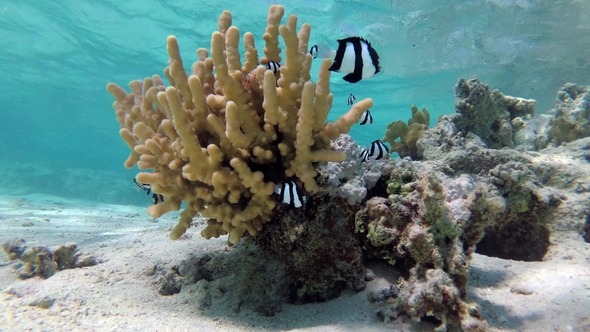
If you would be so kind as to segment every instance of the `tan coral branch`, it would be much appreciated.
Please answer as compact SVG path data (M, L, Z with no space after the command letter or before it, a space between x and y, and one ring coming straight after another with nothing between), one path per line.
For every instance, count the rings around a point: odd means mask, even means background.
M268 63L269 61L273 61L277 63L281 63L282 59L280 56L281 50L278 46L279 46L279 42L278 38L279 34L279 25L282 18L284 14L284 7L277 5L271 5L268 12L267 26L266 31L263 36L266 43L264 50L265 57L260 58L260 63Z
M182 202L188 203L170 237L177 240L190 226L192 218L198 213L210 219L201 234L206 238L229 234L229 243L237 243L244 234L256 235L270 221L277 203L273 190L274 183L267 179L283 179L294 176L304 184L306 191L312 193L318 190L315 167L318 162L345 160L345 154L330 149L330 141L347 131L373 103L370 99L360 101L334 123L325 124L333 99L329 84L329 59L322 63L317 84L310 81L312 56L307 51L311 27L304 23L297 32L297 17L291 14L284 25L280 25L285 10L282 6L274 5L269 8L265 40L264 57L259 60L253 34L246 32L242 38L246 52L243 64L239 50L240 31L232 25L232 14L225 10L218 19L218 30L212 34L210 53L202 47L196 51L197 58L188 74L185 70L176 38L172 35L165 41L170 62L163 72L171 85L167 87L161 77L157 75L129 83L130 93L115 84L108 84L107 89L115 98L114 107L122 138L131 150L124 166L154 171L138 173L137 180L151 185L154 192L164 195L165 201L148 208L148 214L155 217L180 209ZM278 73L265 69L268 61L282 62L279 35L283 39L285 46L284 60Z

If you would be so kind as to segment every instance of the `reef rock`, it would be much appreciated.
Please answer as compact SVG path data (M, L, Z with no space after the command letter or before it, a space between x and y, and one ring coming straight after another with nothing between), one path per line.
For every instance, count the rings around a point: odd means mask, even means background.
M242 241L232 249L216 253L207 253L198 255L192 255L174 264L168 269L158 265L147 273L153 277L160 294L167 295L176 294L187 301L194 302L199 310L224 310L229 307L236 313L246 310L251 310L265 316L272 316L281 311L281 307L288 299L288 292L291 279L286 273L286 266L279 256L270 253L246 241Z
M558 91L555 102L555 107L545 114L541 114L529 120L523 121L521 129L515 132L514 136L515 144L519 150L530 151L538 151L548 147L553 147L558 146L563 143L572 142L579 139L590 136L590 107L589 103L590 97L590 87L577 85L572 83L568 83Z
M458 130L465 132L471 132L479 137L491 148L514 147L513 132L521 128L523 119L531 118L535 114L534 107L536 101L532 100L505 96L497 90L490 91L489 86L483 84L475 77L468 80L460 79L455 87L455 108L459 116L454 116L453 119Z
M361 156L362 148L349 135L343 134L339 138L332 142L332 148L337 151L346 153L346 161L338 163L334 162L329 162L319 168L320 178L322 182L322 188L332 196L346 199L349 205L356 205L366 199L367 195L377 184L380 179L391 171L393 164L388 159L374 160L367 162L362 162Z
M553 122L548 115L534 116L534 101L504 96L499 91L491 91L476 79L460 80L456 87L456 114L440 117L435 127L425 131L417 144L419 160L404 159L396 164L387 177L387 196L370 197L356 215L356 229L363 239L363 247L369 258L381 259L398 268L406 277L371 296L382 319L394 319L403 313L417 320L428 317L440 324L438 330L480 331L487 328L476 306L466 302L465 293L470 257L473 252L502 258L529 261L543 259L550 245L551 233L554 229L576 230L588 237L590 204L590 138L585 138L539 151L547 146ZM574 97L561 108L583 110L582 91L578 89ZM575 220L569 224L563 220Z
M583 230L583 236L586 242L590 243L590 214L589 214L586 219Z
M514 138L515 144L517 149L523 151L537 151L545 148L548 146L550 139L549 131L553 116L546 114L539 114L539 115L524 123L520 130L514 133Z
M405 163L402 167L394 169L388 189L389 197L372 197L356 215L356 231L364 236L363 247L370 258L385 259L389 263L405 271L410 277L389 287L399 290L387 296L373 296L383 319L396 319L401 313L416 319L429 316L438 321L442 328L459 328L465 324L473 325L482 330L487 326L476 310L467 309L477 307L465 301L467 277L470 256L476 243L483 237L485 228L493 225L495 217L506 210L505 202L492 193L485 183L477 183L469 176L465 175L452 179L439 172L422 172L416 163Z
M556 116L551 122L551 126L549 130L549 134L553 143L558 144L565 142L571 142L578 139L590 136L590 87L586 86L579 86L575 84L569 83L558 91L555 107L555 109L550 112Z
M289 303L304 303L329 300L340 295L341 291L348 288L357 291L364 289L366 285L365 276L364 257L360 242L354 231L355 213L359 207L350 204L342 198L333 198L327 193L319 193L310 198L303 209L297 210L290 209L286 206L279 207L275 214L277 222L269 223L258 237L254 238L256 244L273 255L278 255L286 265L286 273L291 280L289 287Z

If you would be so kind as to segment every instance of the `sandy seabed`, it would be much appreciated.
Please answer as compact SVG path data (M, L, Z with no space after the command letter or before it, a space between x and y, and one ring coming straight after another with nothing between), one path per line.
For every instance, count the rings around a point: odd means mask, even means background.
M15 238L25 239L28 246L53 246L75 241L80 250L94 255L100 263L95 266L59 271L48 279L35 278L20 280L17 275L18 262L9 263L6 256L0 257L0 331L288 331L432 331L435 327L427 322L413 322L404 317L392 322L382 322L374 313L375 309L367 298L367 293L386 287L393 274L391 267L375 262L368 264L377 277L360 293L349 291L330 302L300 305L285 304L280 312L272 317L264 317L250 310L242 310L237 313L229 306L217 306L213 309L201 310L195 305L194 294L184 291L167 297L158 293L152 276L145 272L157 266L169 266L189 256L235 250L227 248L225 238L205 240L199 234L203 226L191 228L179 241L171 241L168 236L171 225L176 223L178 214L169 214L155 221L147 216L143 207L96 204L43 195L19 196L0 196L0 243ZM553 232L549 251L542 262L526 262L507 260L474 254L469 275L468 300L478 304L492 331L590 331L590 245L576 232ZM41 299L52 299L53 305L46 309L34 305Z

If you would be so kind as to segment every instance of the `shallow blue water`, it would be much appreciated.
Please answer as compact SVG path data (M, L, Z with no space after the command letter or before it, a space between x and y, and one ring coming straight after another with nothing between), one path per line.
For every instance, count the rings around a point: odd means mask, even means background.
M351 133L358 142L363 145L382 137L387 123L400 119L408 120L412 103L430 110L433 126L439 114L454 113L453 86L459 77L477 76L484 82L506 94L538 99L537 113L550 110L557 89L566 82L590 85L590 23L590 1L483 0L463 1L418 0L414 1L249 1L241 5L234 1L89 1L17 1L11 0L0 3L0 70L3 82L0 92L0 141L0 170L4 175L0 180L1 191L11 193L43 192L63 196L118 203L149 204L142 195L133 190L130 180L138 170L126 170L121 166L128 154L128 148L120 139L112 105L113 99L105 90L106 83L114 82L125 87L130 80L161 73L167 62L165 40L168 35L177 35L186 67L195 59L194 52L198 47L209 47L211 32L217 28L217 18L223 9L233 12L233 22L240 30L255 33L258 48L263 47L261 36L264 31L268 5L278 3L284 5L288 14L298 14L300 23L305 22L312 24L311 43L322 41L334 45L336 39L358 34L370 40L381 56L383 73L356 85L342 81L340 74L332 74L332 90L336 98L329 118L333 119L347 110L346 99L351 92L359 99L370 97L376 101L372 112L376 123L369 128L354 126ZM318 61L312 70L317 73Z

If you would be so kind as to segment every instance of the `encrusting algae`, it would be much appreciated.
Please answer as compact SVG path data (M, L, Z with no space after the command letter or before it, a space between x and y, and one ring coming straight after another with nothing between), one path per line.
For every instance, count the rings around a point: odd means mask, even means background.
M218 30L212 34L210 53L201 47L196 52L199 61L193 62L190 74L185 71L176 38L172 36L167 39L169 65L163 70L170 87L158 75L130 82L131 94L112 82L106 88L116 99L113 105L121 128L120 135L132 151L124 164L128 169L136 165L142 170L154 171L138 173L137 181L149 184L154 192L164 195L165 201L149 207L147 213L155 219L168 212L179 210L183 201L188 203L171 235L172 240L183 235L197 213L209 219L201 235L206 238L229 234L229 243L237 243L245 232L255 236L270 219L277 202L273 196L274 186L295 177L308 193L317 193L315 162L343 162L347 155L330 148L331 141L346 133L373 104L370 98L355 103L349 111L334 122L326 123L333 99L329 84L331 59L323 60L316 84L310 80L311 56L307 51L311 27L304 23L297 33L297 16L290 14L285 25L279 25L285 10L278 4L269 8L265 40L264 56L259 60L253 34L248 32L243 35L245 51L243 64L238 49L240 32L232 23L231 12L223 11L218 22ZM276 74L265 66L270 60L282 65ZM285 43L284 59L282 63L279 34Z

